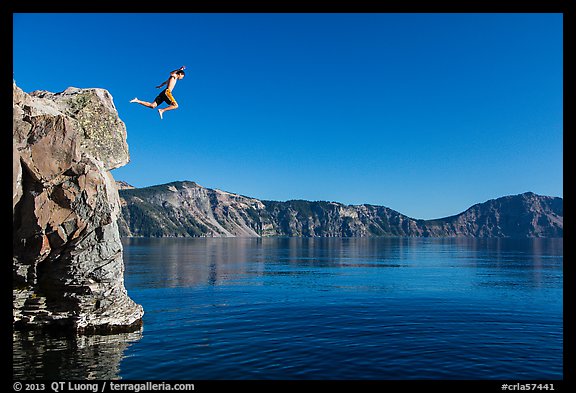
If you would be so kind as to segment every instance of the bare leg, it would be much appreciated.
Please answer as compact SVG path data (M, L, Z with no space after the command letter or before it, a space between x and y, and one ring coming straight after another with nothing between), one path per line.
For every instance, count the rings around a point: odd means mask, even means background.
M159 109L158 110L159 114L162 120L163 116L163 113L166 111L173 110L178 108L178 105L171 105L165 108Z
M154 108L158 105L157 104L156 102L149 103L151 102L142 101L136 98L135 98L129 102L133 103L137 103L142 105L146 107L153 108Z

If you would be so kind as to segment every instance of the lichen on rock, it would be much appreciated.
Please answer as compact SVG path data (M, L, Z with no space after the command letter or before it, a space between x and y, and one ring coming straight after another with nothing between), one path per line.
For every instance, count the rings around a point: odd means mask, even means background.
M118 191L110 171L129 162L126 127L119 117L110 94L105 89L87 89L69 88L59 94L39 90L28 95L14 84L13 89L13 323L16 328L63 328L82 333L126 331L139 327L144 310L127 296L123 281L124 266L122 256L122 246L116 221L120 213Z

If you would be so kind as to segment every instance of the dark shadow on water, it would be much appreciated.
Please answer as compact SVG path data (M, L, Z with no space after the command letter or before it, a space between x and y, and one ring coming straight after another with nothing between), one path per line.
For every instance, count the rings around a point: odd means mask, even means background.
M133 343L139 341L142 336L142 330L136 332L108 335L72 336L59 335L30 331L14 331L13 336L13 379L18 380L35 380L40 379L63 380L111 380L120 378L120 363L123 358L125 350Z

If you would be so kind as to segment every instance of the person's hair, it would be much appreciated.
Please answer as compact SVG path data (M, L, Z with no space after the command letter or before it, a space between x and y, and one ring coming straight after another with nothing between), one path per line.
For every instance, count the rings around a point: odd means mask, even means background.
M177 69L176 74L180 74L185 75L185 72L182 70L178 70Z

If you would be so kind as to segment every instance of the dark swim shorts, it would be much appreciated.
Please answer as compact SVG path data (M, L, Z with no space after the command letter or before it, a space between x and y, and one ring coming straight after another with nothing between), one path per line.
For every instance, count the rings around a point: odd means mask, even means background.
M169 105L177 105L177 103L169 89L165 89L155 98L154 102L158 105L162 104L164 102L168 104Z

